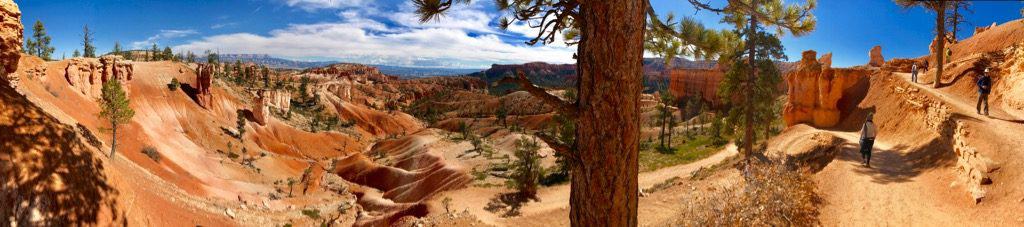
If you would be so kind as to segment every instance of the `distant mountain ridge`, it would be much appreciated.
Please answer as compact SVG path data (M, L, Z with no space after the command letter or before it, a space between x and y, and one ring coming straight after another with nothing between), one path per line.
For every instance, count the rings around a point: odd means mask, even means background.
M508 75L512 75L518 70L523 72L534 84L544 87L566 87L571 86L576 83L576 69L575 64L552 64L541 62L532 62L523 64L493 64L491 68L484 71L468 74L468 76L478 77L489 83L493 83ZM655 89L660 85L667 86L668 78L663 72L668 68L663 58L643 58L644 80L645 90L651 91ZM681 58L676 58L671 63L674 68L714 68L717 64L713 61L693 61ZM491 92L501 93L514 88L514 85L499 85L493 88Z
M219 54L220 62L235 62L237 61L265 65L271 68L288 69L305 69L323 67L343 62L337 61L302 61L279 58L264 54ZM481 71L482 69L433 68L405 67L400 66L380 65L367 65L377 67L383 74L402 77L420 77L437 76L460 75ZM197 61L206 61L206 56L198 58Z

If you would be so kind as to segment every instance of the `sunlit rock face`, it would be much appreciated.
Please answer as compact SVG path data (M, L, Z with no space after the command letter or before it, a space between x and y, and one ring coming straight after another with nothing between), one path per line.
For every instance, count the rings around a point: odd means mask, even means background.
M829 63L829 55L824 56L821 60L816 59L816 51L810 50L803 52L803 56L796 70L786 74L786 81L788 85L788 100L783 110L783 118L787 126L803 123L818 127L831 127L836 125L843 114L837 105L847 92L845 92L864 80L868 78L869 70L854 68L831 68L825 63Z
M23 40L23 28L20 19L21 13L17 5L11 1L5 0L0 0L0 80L9 81L8 74L16 71L18 66Z

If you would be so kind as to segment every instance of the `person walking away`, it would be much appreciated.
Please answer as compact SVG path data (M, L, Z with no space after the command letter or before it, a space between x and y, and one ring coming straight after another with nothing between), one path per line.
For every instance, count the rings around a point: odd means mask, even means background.
M918 67L916 63L915 62L912 66L912 82L917 83Z
M873 123L873 112L867 114L866 122L863 125L861 131L861 149L860 151L862 155L862 164L870 168L870 162L871 154L877 131L877 127Z
M989 116L989 110L988 97L991 90L991 77L987 74L989 74L989 68L986 68L983 73L980 77L977 82L979 96L978 101L976 107L978 115L982 115L982 105L984 105L984 115Z

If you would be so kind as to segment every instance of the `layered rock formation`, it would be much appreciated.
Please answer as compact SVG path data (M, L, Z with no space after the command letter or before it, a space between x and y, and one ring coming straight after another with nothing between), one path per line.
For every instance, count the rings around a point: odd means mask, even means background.
M875 46L870 50L869 55L870 59L868 65L870 66L881 67L885 62L884 58L882 55L881 50L881 46ZM829 54L829 60L831 56Z
M266 125L272 113L273 109L276 109L285 112L287 112L290 108L291 95L286 91L272 90L259 90L256 94L255 107L253 111L254 119L259 125Z
M397 79L383 74L375 67L365 65L344 63L323 67L307 69L302 73L317 75L331 78L332 79L346 79L361 83L381 83Z
M831 127L836 125L844 113L840 109L839 101L849 94L849 90L868 78L868 71L864 69L831 68L825 67L816 59L816 52L809 50L804 52L798 67L795 71L786 74L786 79L789 97L783 111L783 118L787 126L803 123L809 123L814 126L821 127Z
M196 71L196 78L193 84L196 90L196 100L201 107L208 109L212 107L212 95L210 89L214 72L215 69L213 65L207 64L198 64Z
M719 106L721 99L717 98L717 94L720 82L723 80L725 72L718 69L674 69L668 71L669 77L669 91L674 97L681 98L685 97L690 98L700 98L707 103L709 103L713 106Z
M131 62L122 59L118 56L104 56L100 59L90 58L73 58L68 61L68 64L65 68L65 79L73 88L86 97L94 98L99 98L101 94L102 84L110 80L115 80L121 83L127 93L128 82L132 79L134 68Z
M21 13L17 5L11 1L7 0L0 0L0 81L11 81L8 77L8 72L12 75L17 69L21 53L23 29L22 25L20 21Z
M68 65L65 69L65 78L71 87L86 97L96 98L100 97L102 85L100 68L100 64L98 60L93 58L73 58L68 61Z

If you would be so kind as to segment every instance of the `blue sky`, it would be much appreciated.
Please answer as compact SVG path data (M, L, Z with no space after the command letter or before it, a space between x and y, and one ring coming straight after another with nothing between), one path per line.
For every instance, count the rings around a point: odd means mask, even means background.
M495 10L492 1L473 1L473 5L459 5L441 21L424 24L417 23L409 0L237 0L210 1L196 0L153 1L79 0L15 0L21 8L26 30L37 20L43 21L53 39L57 58L80 48L82 26L87 24L95 32L96 44L101 52L109 51L117 40L126 47L148 47L154 43L183 51L215 50L224 53L266 54L299 60L336 60L361 63L421 67L485 68L494 63L520 63L534 61L569 63L576 48L559 43L545 46L528 46L523 43L534 31L521 24L504 31L496 29L497 19L502 13ZM818 20L817 30L802 37L784 36L782 40L791 61L796 61L802 50L813 49L820 53L833 52L834 66L863 65L868 59L867 51L874 45L882 45L885 57L916 57L926 54L934 29L934 14L918 8L907 10L901 9L888 0L820 0L814 12ZM973 33L974 26L1004 23L1021 17L1019 11L1024 5L1018 1L978 1L973 5L974 13L967 15L968 23L959 35L962 39ZM697 12L684 0L650 0L661 16L668 12L695 17L712 28L728 28L732 26L719 23L719 16L705 12ZM724 0L712 0L712 4L721 5Z

